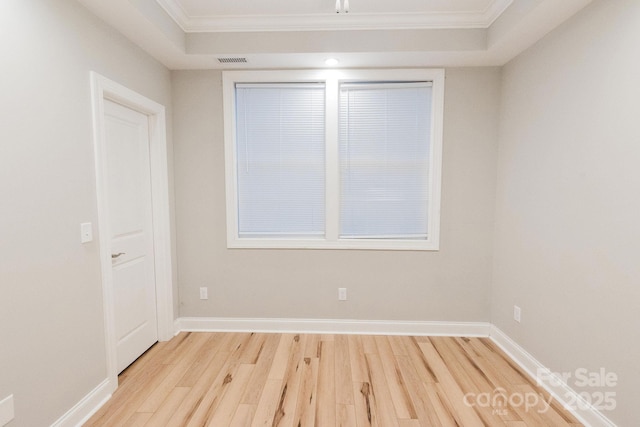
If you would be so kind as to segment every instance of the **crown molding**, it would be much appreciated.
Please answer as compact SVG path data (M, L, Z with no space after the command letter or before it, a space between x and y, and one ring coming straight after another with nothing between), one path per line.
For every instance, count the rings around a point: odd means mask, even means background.
M488 28L511 4L515 0L493 0L485 10L476 12L399 13L387 14L326 14L304 15L249 15L189 16L177 0L155 0L167 13L186 33L203 32L245 32L268 31L312 31L335 30L387 30L410 29L467 29Z
M165 11L175 22L184 32L189 32L187 31L188 23L193 19L186 12L180 3L176 0L155 0Z

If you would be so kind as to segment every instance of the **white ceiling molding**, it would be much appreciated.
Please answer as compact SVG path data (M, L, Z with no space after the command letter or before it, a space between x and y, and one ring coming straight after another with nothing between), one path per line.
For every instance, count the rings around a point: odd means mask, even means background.
M160 5L160 0L76 0L170 69L256 69L311 68L324 67L324 61L329 57L339 58L341 68L427 67L500 66L506 63L591 2L593 0L511 0L504 2L480 0L433 0L441 14L449 4L459 5L457 11L481 9L485 24L492 22L487 28L459 28L455 29L423 28L365 31L311 31L307 26L299 32L274 31L186 31L177 21L187 19L187 14L178 5L177 1L192 2L183 4L213 6L219 9L192 9L203 11L212 10L229 11L241 16L257 4L256 0L215 3L208 0L161 0L168 5L179 8L169 14L166 7ZM277 15L282 17L283 11L270 5L284 5L288 0L270 0L269 4L260 2L263 11L274 11L266 16ZM348 14L332 14L326 18L339 21L359 15L352 12ZM216 58L229 58L246 57L247 63L222 63ZM385 0L360 0L363 5L375 1L378 9L370 8L369 12L379 12ZM427 0L407 0L406 5L422 6ZM305 0L309 4L318 4L313 0ZM298 8L301 14L310 10ZM353 12L355 0L350 0ZM241 3L246 9L237 8Z
M331 13L279 15L229 15L207 16L190 16L183 8L178 0L155 0L186 33L203 32L246 32L269 31L312 31L335 30L390 30L413 29L453 29L488 28L511 4L514 0L492 0L484 11L467 11L404 13L359 13L339 14Z
M183 31L187 32L187 23L192 19L186 12L180 3L174 0L155 0L167 13L182 29Z

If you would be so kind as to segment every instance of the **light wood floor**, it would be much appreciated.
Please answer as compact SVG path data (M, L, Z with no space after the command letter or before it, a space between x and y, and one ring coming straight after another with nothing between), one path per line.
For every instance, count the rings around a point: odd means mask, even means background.
M294 426L414 427L423 426L510 426L579 426L577 420L553 400L547 411L543 401L550 402L548 394L542 391L501 351L489 339L473 338L237 333L181 333L171 341L157 344L120 375L120 385L111 400L90 419L86 426Z

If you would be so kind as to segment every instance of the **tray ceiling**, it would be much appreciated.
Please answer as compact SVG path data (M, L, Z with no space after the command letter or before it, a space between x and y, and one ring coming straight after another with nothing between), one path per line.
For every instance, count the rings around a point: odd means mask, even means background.
M350 13L335 13L335 0L77 0L170 69L269 69L326 67L325 60L332 57L339 60L338 68L499 66L504 64L591 2L585 0L349 0ZM234 58L243 58L242 62L230 61Z
M224 1L198 0L156 0L185 32L265 31L322 30L349 29L417 29L440 28L488 28L514 0L349 0L349 13L344 12L336 14L336 0L246 0ZM340 0L343 6L346 0Z

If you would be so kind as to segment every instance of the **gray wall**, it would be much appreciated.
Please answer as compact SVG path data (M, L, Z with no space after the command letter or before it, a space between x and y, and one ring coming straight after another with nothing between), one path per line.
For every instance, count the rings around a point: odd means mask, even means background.
M498 107L500 72L498 68L474 68L470 69L448 69L446 78L442 200L441 247L439 252L305 250L246 250L226 249L225 186L221 75L219 71L180 71L172 73L174 110L176 210L181 316L362 319L393 320L488 321L491 271ZM346 303L337 300L337 287L348 287L349 299ZM209 300L199 301L198 290L202 285L210 288Z
M578 367L597 372L602 367L619 375L619 385L613 389L584 389L588 392L613 391L617 392L617 410L607 415L621 426L639 425L640 417L640 371L637 364L640 351L640 116L640 3L636 0L597 1L504 68L503 73L498 174L494 271L492 295L492 321L553 371L574 373ZM522 307L522 324L517 324L511 318L514 303Z
M1 0L0 5L0 51L3 57L0 74L0 325L0 399L14 393L16 418L9 426L49 426L106 378L106 368L101 285L97 239L87 245L80 245L80 222L97 222L89 70L95 70L167 106L171 104L170 77L168 70L94 17L73 0Z

